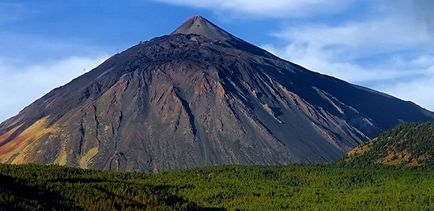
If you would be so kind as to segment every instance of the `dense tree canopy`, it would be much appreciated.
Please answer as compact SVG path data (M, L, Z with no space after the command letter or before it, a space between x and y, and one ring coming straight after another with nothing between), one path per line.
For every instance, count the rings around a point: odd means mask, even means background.
M278 209L346 209L363 207L369 209L387 208L392 209L422 209L434 206L434 173L429 170L386 168L363 168L343 167L330 165L324 166L295 165L282 167L248 166L222 166L148 174L142 173L119 173L104 171L94 171L66 168L54 166L20 165L0 165L0 209L23 209L27 210L42 209L91 209L116 210L171 209L229 208L273 210Z

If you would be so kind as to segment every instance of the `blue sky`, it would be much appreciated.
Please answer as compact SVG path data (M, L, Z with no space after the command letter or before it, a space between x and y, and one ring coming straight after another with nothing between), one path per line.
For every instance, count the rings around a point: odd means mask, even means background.
M0 0L0 100L0 121L17 114L20 110L55 87L62 85L96 66L110 56L144 40L170 33L187 18L194 15L202 15L233 34L254 44L262 47L281 57L315 71L331 75L358 84L383 91L406 100L411 100L426 108L434 110L434 14L434 1L430 0L274 0L85 0L46 0L42 1L16 0Z

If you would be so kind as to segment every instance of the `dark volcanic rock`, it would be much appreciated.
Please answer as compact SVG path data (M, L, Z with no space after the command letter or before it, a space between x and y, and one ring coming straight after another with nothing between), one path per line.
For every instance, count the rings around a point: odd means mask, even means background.
M321 163L333 161L355 146L402 121L424 121L434 119L434 114L414 104L378 92L310 71L272 55L222 30L201 17L193 17L171 34L144 42L112 57L96 68L65 85L54 90L27 107L16 116L0 124L0 163L33 163L56 164L98 169L133 170L155 171L208 165L238 163L253 164Z

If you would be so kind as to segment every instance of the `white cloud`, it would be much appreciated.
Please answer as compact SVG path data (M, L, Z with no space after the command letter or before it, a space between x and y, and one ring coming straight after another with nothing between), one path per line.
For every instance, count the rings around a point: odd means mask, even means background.
M378 47L384 46L397 45L394 47L405 48L411 46L423 44L432 41L433 39L430 33L423 24L420 24L416 22L404 20L398 20L395 18L387 18L389 19L375 20L371 20L360 22L350 22L335 26L310 24L299 27L291 27L276 34L277 37L293 42L294 41L305 43L317 48L337 46L337 47L342 46L361 49L360 50L375 48L378 51L385 50Z
M203 8L220 11L225 11L270 17L302 17L328 13L327 14L342 10L354 0L302 0L259 0L153 0L176 5L181 5L199 8Z
M410 100L434 112L434 105L433 101L434 97L434 89L432 88L434 83L434 77L427 76L429 77L422 77L415 80L408 81L404 82L395 83L384 87L378 85L378 90L388 93L390 93L393 95L398 96L402 99Z
M400 51L404 51L417 48L424 48L431 45L434 40L429 31L421 24L408 21L400 21L387 18L379 20L371 20L360 22L343 23L342 25L332 26L325 25L309 24L299 27L290 27L271 35L288 43L282 46L277 46L273 44L269 44L262 46L266 49L284 58L302 65L310 69L318 71L357 83L380 81L413 76L424 75L426 69L431 61L425 57L425 65L423 68L412 66L401 57ZM381 61L372 66L367 67L360 64L356 61L361 58L378 56L382 56ZM424 60L423 55L418 60Z
M308 69L329 75L355 83L361 84L395 79L409 77L417 75L424 75L424 70L406 69L398 69L398 67L389 67L379 66L367 68L341 58L336 58L338 53L316 48L297 46L291 44L282 48L278 48L272 45L265 45L263 48L292 62L296 63Z
M28 105L54 88L63 85L87 71L95 67L107 58L109 56L103 55L92 57L70 57L50 62L46 62L25 66L19 65L0 58L0 122L5 119L17 114L23 108Z
M424 73L419 77L417 77L405 80L398 80L392 83L386 84L380 84L382 83L376 85L378 89L385 92L390 93L403 99L410 100L424 106L429 109L434 110L434 55L429 56L422 56L418 58L412 60L402 61L397 61L397 64L402 64L410 68L419 70Z

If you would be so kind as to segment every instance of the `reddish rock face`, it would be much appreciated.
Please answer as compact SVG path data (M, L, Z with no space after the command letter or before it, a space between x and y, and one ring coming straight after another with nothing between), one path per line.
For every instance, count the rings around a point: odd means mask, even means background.
M434 114L414 104L378 92L310 71L279 58L228 33L201 17L193 17L171 34L144 42L112 57L96 68L65 85L54 90L24 109L16 116L0 124L0 163L33 163L54 164L97 169L156 171L219 164L263 164L322 163L334 161L350 149L402 121L424 121L434 119Z

